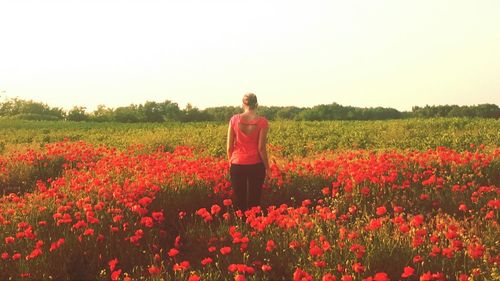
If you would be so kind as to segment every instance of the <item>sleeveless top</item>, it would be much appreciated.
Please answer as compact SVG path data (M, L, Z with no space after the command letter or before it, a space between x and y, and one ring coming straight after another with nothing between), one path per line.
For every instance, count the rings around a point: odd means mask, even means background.
M261 163L262 161L259 153L258 146L259 134L261 130L268 127L268 120L264 117L259 117L255 119L250 121L246 121L242 118L241 118L240 114L235 114L230 120L230 125L233 129L235 133L234 148L233 152L231 156L230 163L239 164L245 164L247 165ZM239 124L256 125L256 127L251 130L248 135L243 132L240 128Z

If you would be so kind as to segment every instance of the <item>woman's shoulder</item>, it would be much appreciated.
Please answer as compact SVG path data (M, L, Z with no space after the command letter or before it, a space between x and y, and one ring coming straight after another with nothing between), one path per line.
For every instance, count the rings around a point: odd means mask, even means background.
M231 116L230 121L232 123L240 117L240 114L233 114L235 115Z
M266 117L262 116L260 116L258 122L259 120L259 124L263 127L268 127L268 121Z

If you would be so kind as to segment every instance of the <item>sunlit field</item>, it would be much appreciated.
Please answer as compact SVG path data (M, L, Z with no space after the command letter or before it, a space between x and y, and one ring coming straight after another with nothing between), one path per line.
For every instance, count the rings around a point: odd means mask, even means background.
M272 173L265 183L261 206L244 213L233 208L225 150L226 124L214 123L117 124L112 123L40 122L0 120L0 279L45 280L51 279L122 280L391 280L496 280L500 279L499 264L500 121L493 119L416 119L385 121L270 122L269 149Z

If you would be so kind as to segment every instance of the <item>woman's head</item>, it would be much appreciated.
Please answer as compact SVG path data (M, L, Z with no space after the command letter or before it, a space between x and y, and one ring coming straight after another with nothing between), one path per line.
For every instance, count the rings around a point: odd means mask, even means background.
M248 93L243 96L243 104L248 107L248 108L252 110L257 108L258 104L256 95L253 93Z

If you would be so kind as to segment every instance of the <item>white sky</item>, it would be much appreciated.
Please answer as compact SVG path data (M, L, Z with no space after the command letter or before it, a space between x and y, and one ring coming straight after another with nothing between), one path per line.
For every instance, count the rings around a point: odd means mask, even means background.
M53 1L0 0L0 92L0 98L13 97L32 99L68 109L75 105L85 106L92 111L99 103L112 107L143 103L147 100L177 102L182 109L189 102L200 108L222 105L240 105L242 94L250 91L256 93L261 105L285 105L310 106L335 102L345 105L366 107L381 106L410 110L412 105L500 103L500 1L494 0L344 1L324 0L284 1L192 0L150 1L71 0Z

